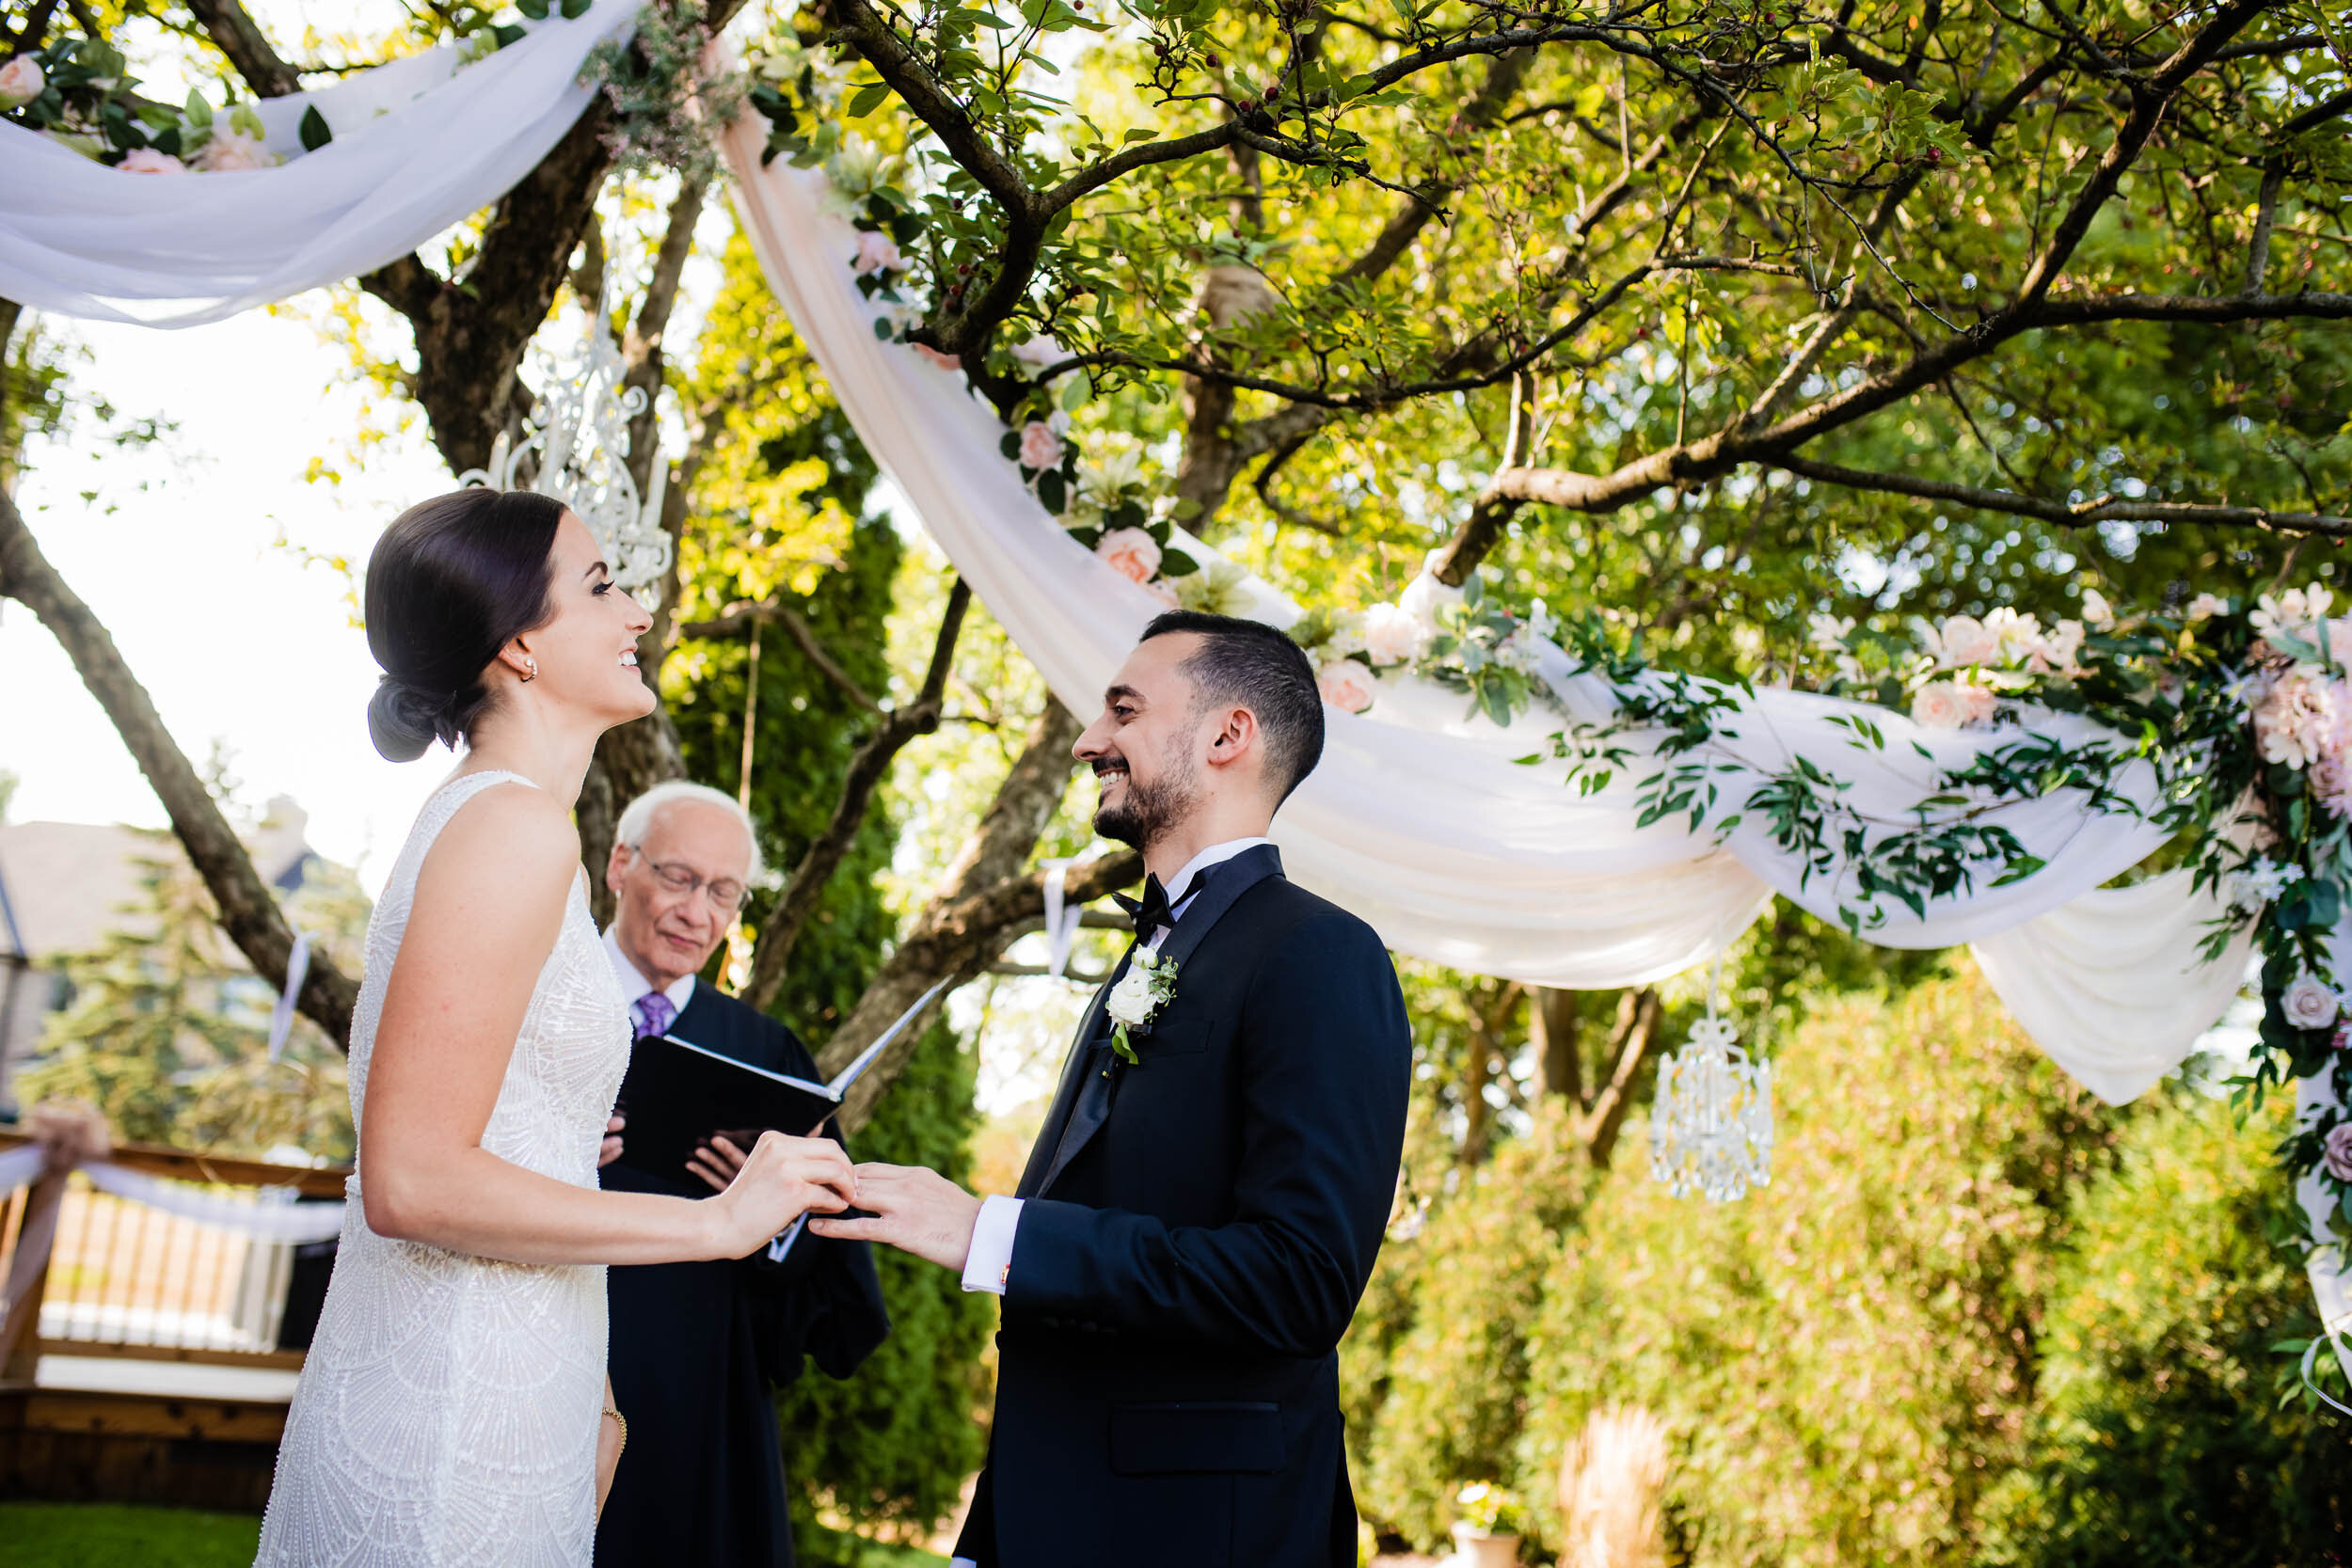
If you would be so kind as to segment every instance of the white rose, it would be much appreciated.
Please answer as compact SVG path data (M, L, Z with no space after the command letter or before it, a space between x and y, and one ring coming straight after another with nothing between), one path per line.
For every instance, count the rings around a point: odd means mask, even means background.
M117 167L124 173L178 175L187 172L185 166L177 158L148 147L130 150Z
M2086 589L2082 596L2082 620L2093 629L2106 630L2111 628L2114 619L2112 608L2100 592L2095 589Z
M2227 601L2210 593L2200 593L2189 603L2185 610L2185 618L2191 622L2201 621L2224 612L2227 607Z
M1914 697L1911 713L1915 721L1928 729L1947 730L1960 728L1968 717L1966 701L1956 682L1939 681L1924 686Z
M1361 632L1364 648L1377 667L1408 662L1421 655L1427 642L1427 626L1401 605L1375 605L1364 612Z
M1151 967L1139 964L1131 968L1112 990L1105 1003L1106 1013L1117 1022L1133 1028L1148 1022L1154 1006L1151 987Z
M1317 686L1324 702L1349 713L1363 713L1374 704L1375 681L1371 672L1355 659L1340 658L1325 664L1317 671Z
M39 62L30 55L18 55L0 68L0 110L12 109L40 96L46 87L45 75Z
M2280 1000L2281 1010L2289 1022L2299 1029L2317 1029L2336 1023L2341 1006L2337 993L2315 976L2307 973L2298 976L2285 988Z
M1840 649L1855 625L1853 618L1816 611L1808 618L1809 640L1813 647L1826 651Z

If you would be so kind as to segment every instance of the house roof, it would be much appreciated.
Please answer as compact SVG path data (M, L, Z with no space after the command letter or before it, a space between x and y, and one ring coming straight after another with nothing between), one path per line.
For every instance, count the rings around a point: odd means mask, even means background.
M0 824L0 954L40 960L94 948L107 933L138 928L147 919L136 909L142 898L140 861L183 855L175 838L121 825L38 821ZM265 882L287 891L299 886L312 852L302 838L308 816L291 800L272 800L264 823L246 839L257 871Z

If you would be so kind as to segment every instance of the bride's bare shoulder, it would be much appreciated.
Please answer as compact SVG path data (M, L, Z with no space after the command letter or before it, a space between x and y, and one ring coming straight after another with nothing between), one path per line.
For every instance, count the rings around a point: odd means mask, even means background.
M485 786L456 809L429 849L420 874L420 895L433 883L454 890L502 885L527 899L565 892L580 863L580 846L570 809L548 792L517 781Z

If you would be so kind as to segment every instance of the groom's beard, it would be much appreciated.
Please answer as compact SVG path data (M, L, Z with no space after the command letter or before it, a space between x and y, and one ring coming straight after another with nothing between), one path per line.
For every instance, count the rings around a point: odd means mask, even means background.
M1145 851L1173 830L1193 811L1199 798L1197 772L1188 760L1192 736L1188 734L1171 741L1170 753L1187 760L1172 764L1161 776L1147 783L1129 771L1121 800L1115 805L1099 805L1092 823L1098 834Z

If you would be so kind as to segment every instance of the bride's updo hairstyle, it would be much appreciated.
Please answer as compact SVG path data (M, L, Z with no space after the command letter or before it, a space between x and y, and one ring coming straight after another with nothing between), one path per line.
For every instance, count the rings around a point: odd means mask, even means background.
M381 755L397 762L415 759L437 738L453 748L469 736L492 699L484 673L509 640L544 624L548 617L550 554L564 508L560 500L537 493L471 487L420 502L397 516L374 546L365 578L364 612L368 643L384 673L367 711L371 736Z

